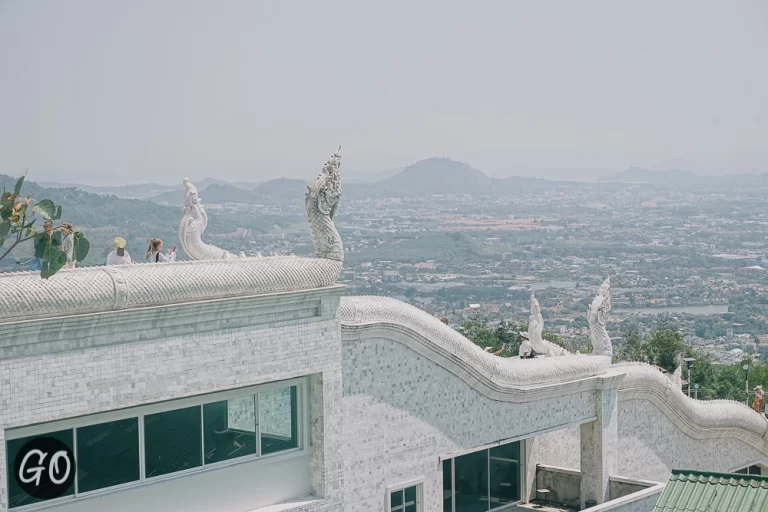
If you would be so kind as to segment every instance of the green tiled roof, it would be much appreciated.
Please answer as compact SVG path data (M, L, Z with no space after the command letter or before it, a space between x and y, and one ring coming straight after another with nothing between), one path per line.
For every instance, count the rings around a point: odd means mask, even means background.
M655 512L768 512L768 476L717 473L681 470L674 470L653 511Z

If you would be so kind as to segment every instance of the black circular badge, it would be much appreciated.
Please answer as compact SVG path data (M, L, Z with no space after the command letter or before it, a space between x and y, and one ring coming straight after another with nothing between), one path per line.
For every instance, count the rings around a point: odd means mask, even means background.
M45 500L56 498L64 494L73 483L76 474L75 459L71 449L61 441L48 437L36 438L24 445L15 458L14 467L15 480L24 492L38 499Z

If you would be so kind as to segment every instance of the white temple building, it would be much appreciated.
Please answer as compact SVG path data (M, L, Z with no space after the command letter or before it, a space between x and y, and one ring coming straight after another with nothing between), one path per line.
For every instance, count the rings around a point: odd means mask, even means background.
M341 193L337 152L307 193L307 211L318 258L281 257L243 258L201 242L207 219L193 184L187 183L185 209L179 232L186 253L197 261L65 269L46 281L30 271L0 276L0 510L70 512L206 512L291 511L462 512L510 510L537 498L544 488L550 501L592 510L651 511L673 468L730 472L750 466L768 467L768 421L736 401L691 401L674 382L648 364L611 364L610 339L604 331L610 307L609 281L600 288L589 312L594 354L543 354L535 359L501 358L490 355L435 318L405 303L381 297L345 297L337 279L343 264L343 244L332 222ZM54 454L30 446L66 446L53 464Z

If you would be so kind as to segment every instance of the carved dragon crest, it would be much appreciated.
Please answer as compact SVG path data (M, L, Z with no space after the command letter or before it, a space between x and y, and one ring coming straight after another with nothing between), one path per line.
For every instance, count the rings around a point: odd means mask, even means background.
M305 204L310 227L311 238L318 257L340 261L344 260L344 253L342 241L334 223L334 219L337 211L342 192L340 171L341 159L341 145L338 150L333 154L325 164L319 176L308 188L305 198Z
M201 237L208 225L208 217L203 206L200 201L197 189L189 180L184 178L185 194L183 215L179 225L179 237L181 245L188 257L195 260L224 259L233 259L239 256L218 247L203 242Z
M610 277L608 277L599 288L598 293L592 302L589 309L588 318L590 333L590 337L593 348L593 354L612 356L613 354L611 340L607 330L606 325L611 309L610 282Z
M533 349L536 353L543 354L548 357L557 356L570 355L570 353L561 347L542 338L543 326L543 320L539 303L532 290L531 297L531 308L528 327L528 332L529 340Z

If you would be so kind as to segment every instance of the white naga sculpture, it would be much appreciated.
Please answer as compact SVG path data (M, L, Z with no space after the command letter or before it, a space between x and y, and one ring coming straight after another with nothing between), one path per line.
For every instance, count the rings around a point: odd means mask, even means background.
M682 389L682 375L683 369L682 367L683 363L682 358L679 354L676 358L678 365L675 370L672 376L672 380L678 389Z
M612 356L612 344L606 326L607 321L611 308L610 285L610 277L608 277L600 287L597 295L592 302L589 309L588 318L591 342L593 349L593 354Z
M540 306L532 290L530 308L531 308L528 327L528 335L530 343L534 351L539 354L543 354L549 357L555 356L570 355L570 353L561 347L542 338L543 326L543 318L541 314Z
M320 175L308 188L305 199L307 215L309 220L311 237L318 257L343 262L344 254L342 241L333 221L337 211L340 198L342 193L340 172L341 154L341 145L337 152L333 154L324 166Z
M218 247L203 242L201 237L207 226L208 220L207 214L200 201L197 189L189 180L184 178L185 194L183 215L179 225L179 237L181 245L188 257L194 260L229 259L239 258L238 256Z

